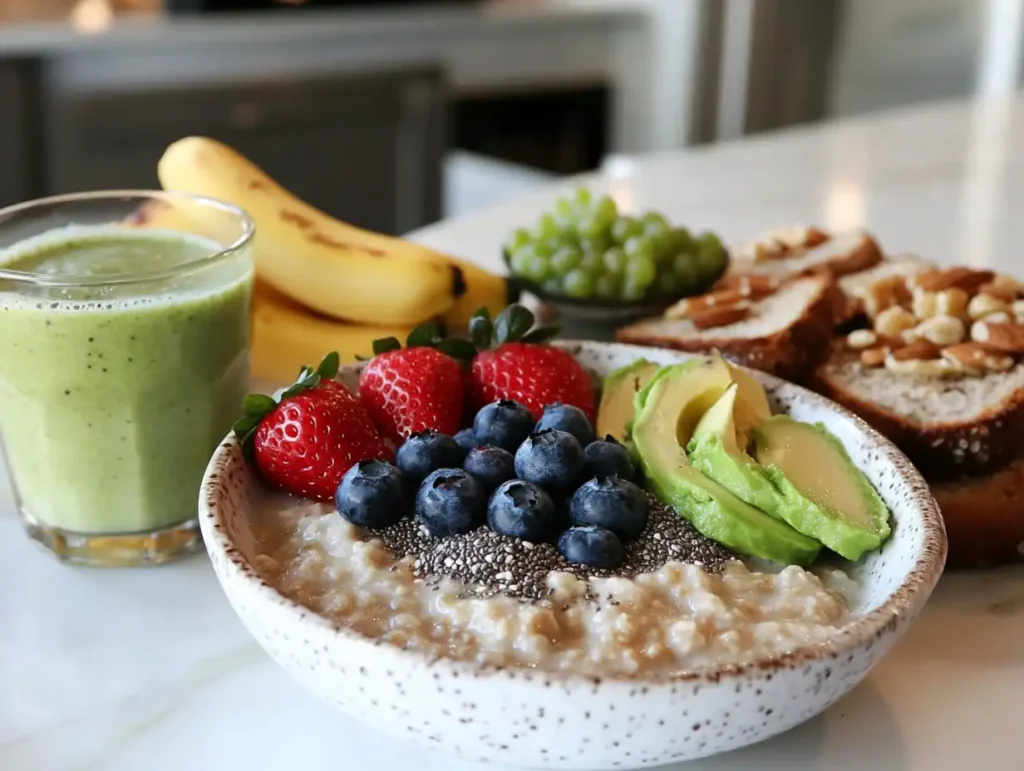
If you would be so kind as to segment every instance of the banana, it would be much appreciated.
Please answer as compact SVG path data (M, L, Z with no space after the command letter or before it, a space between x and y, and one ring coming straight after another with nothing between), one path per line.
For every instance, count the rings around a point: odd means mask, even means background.
M252 324L251 372L253 381L280 384L292 382L303 365L315 365L329 351L338 351L343 362L354 362L357 356L369 357L373 355L371 342L380 338L394 336L404 341L411 328L407 326L367 326L341 322L314 313L302 307L262 281L257 281L253 294Z
M492 318L517 298L510 297L511 285L505 277L493 274L470 262L451 256L444 257L461 270L465 290L456 300L452 307L442 315L442 319L449 333L466 330L471 316L482 307L487 307Z
M385 325L412 325L449 312L466 285L461 269L436 252L416 244L368 232L339 221L296 198L236 151L214 140L201 137L188 137L169 145L158 163L158 176L164 189L194 193L230 202L246 210L257 224L254 251L257 274L284 294L310 308L333 317L361 323Z

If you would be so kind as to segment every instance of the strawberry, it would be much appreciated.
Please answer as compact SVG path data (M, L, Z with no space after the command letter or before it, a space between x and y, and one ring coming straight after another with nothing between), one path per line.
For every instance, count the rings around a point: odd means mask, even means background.
M557 326L533 329L534 315L521 305L511 305L500 313L492 323L485 309L478 311L471 320L470 329L475 345L481 349L472 360L467 378L468 401L473 411L500 399L510 399L525 405L537 420L541 417L544 406L558 402L579 407L593 420L595 415L595 393L589 374L568 352L542 344L559 332Z
M406 349L394 337L374 341L374 357L362 371L359 381L359 395L377 426L390 439L398 445L412 433L429 429L453 436L462 426L463 398L463 375L459 362L445 352L458 352L473 347L466 341L441 339L437 326L431 322L410 332Z
M296 383L286 390L278 401L269 396L252 393L243 402L244 416L236 422L234 430L266 481L298 496L328 501L332 500L342 477L357 461L374 458L393 459L393 453L375 428L366 408L350 390L334 379L338 369L339 358L337 352L328 355L317 369L303 368Z

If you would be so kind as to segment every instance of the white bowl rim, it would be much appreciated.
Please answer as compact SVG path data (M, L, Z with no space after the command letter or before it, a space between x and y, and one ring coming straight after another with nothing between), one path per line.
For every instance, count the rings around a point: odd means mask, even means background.
M564 686L606 682L668 684L703 682L713 683L763 673L770 679L771 673L841 656L861 646L870 647L896 628L901 618L920 610L944 569L947 547L945 530L940 511L923 477L902 452L855 414L819 394L780 378L743 367L770 388L783 387L796 390L797 395L849 420L875 444L877 451L912 490L909 506L921 512L922 548L903 582L881 605L841 626L826 642L802 646L788 652L764 656L749 662L707 666L679 671L668 675L654 674L594 676L511 665L486 664L446 657L427 657L421 652L394 646L333 623L325 617L287 597L267 582L232 543L220 518L220 481L223 471L237 456L238 440L231 434L216 449L205 473L199 496L200 523L208 553L220 552L225 556L225 569L254 586L256 592L283 609L297 625L312 624L332 633L345 642L366 647L366 653L385 644L400 658L408 658L410 663L439 668L458 676L475 677L487 674L506 674L510 679L542 677L547 684L557 683ZM652 349L634 345L583 340L557 340L553 344L568 349L597 345L625 353L635 352L638 358ZM685 359L707 354L671 351ZM345 369L359 368L362 364L344 365Z

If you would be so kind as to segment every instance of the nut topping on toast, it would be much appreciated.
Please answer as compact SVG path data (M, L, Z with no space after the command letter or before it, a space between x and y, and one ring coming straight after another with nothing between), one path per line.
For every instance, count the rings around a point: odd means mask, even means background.
M707 307L703 310L690 314L689 319L698 330L705 330L736 323L747 319L751 314L751 306L747 302L742 303Z
M961 289L971 294L977 293L980 287L993 281L995 275L993 271L987 270L979 270L961 266L921 273L911 277L908 282L912 288L919 288L927 292L938 292L953 288Z
M897 361L922 360L933 360L941 358L941 351L940 347L924 339L921 339L904 346L893 348L890 353L890 356Z
M752 262L756 264L793 256L828 241L831 237L828 233L814 226L795 226L767 232L754 240L731 250L734 258Z
M990 351L1015 355L1024 354L1024 324L1010 323L995 323L984 320L973 323L971 330L971 337L973 341L981 344Z

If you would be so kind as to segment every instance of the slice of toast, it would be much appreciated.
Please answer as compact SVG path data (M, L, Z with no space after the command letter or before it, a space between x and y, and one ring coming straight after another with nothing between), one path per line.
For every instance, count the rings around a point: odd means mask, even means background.
M811 276L790 281L768 296L746 303L750 311L740 320L703 329L691 319L658 317L644 320L619 329L615 338L622 342L694 352L708 352L717 349L734 362L799 382L808 378L827 355L832 335L834 316L839 293L829 276Z
M931 483L931 491L939 506L945 523L949 545L947 568L977 568L1024 561L1024 512L1020 506L1024 496L1024 459L1020 459L991 474L940 481Z
M827 273L837 277L866 270L880 263L883 259L881 250L877 242L867 231L853 230L829 235L825 241L806 249L798 249L777 258L758 261L734 256L728 276L742 274L771 276L781 280L802 276Z
M1006 372L988 372L984 376L950 379L900 375L882 367L866 367L853 355L837 346L832 356L819 368L815 378L816 390L850 409L895 443L930 481L992 472L1024 455L1020 439L1024 432L1024 363L1018 363Z

